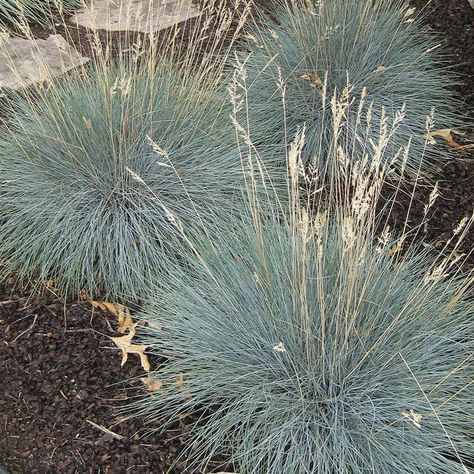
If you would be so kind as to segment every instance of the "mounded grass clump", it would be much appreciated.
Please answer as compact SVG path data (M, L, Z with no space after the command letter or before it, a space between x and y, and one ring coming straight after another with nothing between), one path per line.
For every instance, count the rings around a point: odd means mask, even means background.
M427 34L420 18L401 0L343 0L319 1L277 0L271 13L260 13L256 28L250 30L244 48L250 53L245 63L249 125L255 143L274 146L281 145L279 138L286 132L291 135L305 123L307 128L306 144L303 156L304 163L320 168L326 164L327 151L331 149L333 134L330 110L335 106L331 99L335 96L345 97L345 114L342 124L347 127L339 133L358 151L357 156L363 157L382 120L382 109L388 118L393 118L398 110L404 110L405 120L399 125L393 145L394 150L412 139L410 159L407 164L407 172L429 174L432 165L446 156L446 150L432 148L425 157L426 118L434 108L435 128L447 128L458 124L458 102L453 91L454 79L438 50L438 44L432 36ZM350 118L361 115L367 133L364 137L356 132L357 121Z
M363 214L374 210L362 211L355 198L351 210L310 218L302 208L289 221L260 219L254 214L246 225L236 224L211 241L195 242L187 269L179 269L161 283L138 318L150 324L142 330L141 342L150 346L149 351L166 360L151 376L160 387L134 404L134 413L151 419L175 421L190 415L195 421L185 458L204 471L213 456L231 463L230 471L248 474L419 473L467 473L466 456L474 451L472 401L474 396L472 355L474 347L474 303L467 296L472 276L458 277L451 260L432 260L424 250L401 255L394 249L402 242L391 239L387 229L374 239L373 227Z
M13 111L10 119L0 132L0 255L2 274L13 273L43 282L53 278L60 289L75 291L86 289L92 294L102 293L130 297L141 296L149 281L160 277L165 265L164 254L179 254L180 228L190 232L208 219L208 209L217 206L224 212L230 212L243 187L244 169L234 143L235 133L231 123L225 90L218 85L222 62L213 59L220 48L217 37L215 44L209 40L199 59L195 43L175 45L170 38L166 52L140 51L131 58L114 61L97 58L90 67L37 90L34 97L18 95L13 99ZM207 34L204 29L192 40L202 45L201 38ZM178 60L170 60L176 50ZM223 23L219 23L220 32L224 32Z
M83 4L83 0L0 0L0 25L8 26L12 26L16 29L26 26L26 22L48 27L53 25L54 19L71 13Z

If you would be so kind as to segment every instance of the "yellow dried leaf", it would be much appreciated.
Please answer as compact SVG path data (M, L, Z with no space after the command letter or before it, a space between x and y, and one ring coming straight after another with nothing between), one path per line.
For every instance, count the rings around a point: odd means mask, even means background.
M122 350L122 358L121 367L125 364L128 358L128 354L135 354L139 355L142 367L146 372L150 371L151 367L147 356L144 352L148 346L144 345L136 345L131 343L132 338L134 337L136 332L134 324L129 329L129 334L123 336L117 337L109 337L116 344L118 348Z
M300 78L304 80L309 82L311 87L314 88L319 87L323 88L323 83L319 75L317 74L303 74Z
M137 324L143 326L158 330L162 330L163 328L162 326L142 320L137 320Z
M127 308L126 312L122 313L118 316L119 325L118 332L122 334L124 334L126 330L127 329L131 329L129 328L133 325L133 321L129 312Z
M124 334L127 329L130 329L133 324L133 321L128 308L120 304L103 301L91 301L92 307L100 309L109 312L117 316L119 325L118 332Z
M402 248L400 244L397 244L395 245L389 249L388 254L390 256L391 256L399 252Z
M141 380L147 387L148 391L152 391L151 392L160 390L163 386L163 381L154 379L151 377L145 377L147 378L142 378Z
M93 308L95 308L100 309L104 311L108 311L107 306L104 302L100 301L91 301L91 304Z
M184 376L183 374L179 374L179 375L176 380L176 384L179 386L182 386L184 383Z
M381 73L385 71L386 69L386 67L382 65L378 66L374 71L374 73Z
M427 139L429 144L436 144L435 136L436 137L442 138L449 146L453 148L458 148L462 146L453 139L453 133L460 135L464 135L463 133L457 130L453 129L442 129L440 130L432 131L425 136Z

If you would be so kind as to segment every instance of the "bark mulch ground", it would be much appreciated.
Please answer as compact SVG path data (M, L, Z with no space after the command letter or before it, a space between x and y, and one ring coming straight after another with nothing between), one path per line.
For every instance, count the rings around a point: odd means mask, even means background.
M124 381L145 374L140 365L138 357L132 354L121 369L121 354L108 336L118 336L116 317L96 310L92 312L91 303L78 301L61 302L51 293L35 296L15 290L12 281L0 285L0 376L3 385L0 391L0 463L12 473L165 473L179 453L187 430L185 425L175 427L162 435L150 435L139 420L122 422L118 411L126 399L139 393L139 388L134 390ZM176 473L186 472L182 466L172 471ZM113 433L104 432L100 427L108 429Z
M467 117L468 123L473 124L474 100L474 9L470 7L468 0L412 0L411 3L424 14L428 27L442 39L443 45L450 55L449 59L453 69L459 76L459 94L463 102L463 108L459 112ZM438 182L440 195L432 209L428 223L422 233L423 238L428 242L433 242L434 247L440 249L452 235L452 231L463 218L471 216L474 208L474 150L470 148L462 152L453 151L443 168L432 180ZM424 182L416 190L409 219L413 224L421 221L424 210L424 206L428 201L433 186L424 186ZM465 261L463 270L474 269L474 227L472 227L459 249L461 253L470 254ZM395 226L405 219L409 199L401 197L391 217ZM474 130L470 130L468 134L472 142ZM462 137L456 139L461 142Z
M113 316L91 311L91 305L84 301L60 302L51 291L37 297L26 290L14 289L12 282L3 282L0 288L0 462L11 474L34 473L165 473L182 449L182 442L187 435L185 422L161 435L149 435L140 420L122 422L118 410L129 397L137 396L140 390L123 381L143 373L138 360L132 354L124 367L120 367L121 355L108 336L115 336L116 321ZM463 83L459 87L467 113L473 110L474 88L474 11L466 0L413 0L413 4L426 13L426 20L432 29L438 32L452 52L452 63ZM474 155L466 154L453 156L437 178L441 192L426 228L425 238L439 243L448 238L452 230L463 217L470 215L474 201ZM422 212L430 191L417 190L412 218L414 222ZM402 199L393 216L394 225L404 219L407 203ZM474 231L466 237L462 250L467 252L474 247ZM75 43L85 45L86 33L78 31ZM183 474L187 470L181 464L174 472ZM471 256L465 268L474 268L474 261Z

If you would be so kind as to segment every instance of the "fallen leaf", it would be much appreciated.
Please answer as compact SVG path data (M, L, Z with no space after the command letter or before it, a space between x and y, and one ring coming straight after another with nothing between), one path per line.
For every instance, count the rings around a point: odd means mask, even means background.
M392 256L399 252L402 248L401 244L397 244L395 245L389 249L388 254L390 256Z
M127 308L126 313L121 313L118 317L119 325L118 332L122 334L124 334L126 330L127 329L131 329L129 328L133 325L133 321L129 312Z
M92 306L101 310L109 312L117 316L119 325L118 332L124 334L126 330L131 328L133 325L133 321L128 308L120 304L103 301L91 301Z
M50 279L46 282L46 286L49 288L54 288L55 284L55 280L51 279Z
M141 326L148 327L158 330L162 330L163 328L162 326L142 320L137 320L137 324Z
M374 71L374 73L381 73L385 71L386 69L386 67L382 65L378 66Z
M304 80L309 82L311 87L314 88L318 87L322 88L323 87L323 83L319 75L317 74L303 74L300 78Z
M135 354L139 355L142 367L146 372L150 371L151 367L147 356L144 352L148 346L146 345L136 345L131 342L136 332L134 324L129 329L129 334L123 336L117 337L109 337L116 344L118 348L122 350L122 358L121 367L125 364L128 358L128 354Z
M437 144L435 137L439 137L446 141L449 146L453 148L459 148L462 146L453 139L453 132L461 136L465 134L458 130L452 129L442 129L440 130L433 131L424 136L427 138L429 144Z
M184 376L185 375L181 374L177 377L176 382L176 383L178 386L182 386L184 383Z
M163 381L155 379L151 377L147 377L145 378L141 378L141 380L147 387L148 391L152 391L151 392L160 390L163 386Z

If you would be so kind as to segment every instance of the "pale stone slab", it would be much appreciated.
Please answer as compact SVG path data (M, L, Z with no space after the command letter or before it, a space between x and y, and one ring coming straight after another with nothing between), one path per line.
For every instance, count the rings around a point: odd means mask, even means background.
M472 8L474 9L474 0L469 0L469 2Z
M146 33L152 33L174 25L199 15L201 11L189 0L93 0L91 4L77 11L72 17L72 21L79 25L95 30L122 31L136 31Z
M82 57L61 35L52 35L45 40L38 39L8 38L2 38L0 42L0 87L15 89L20 89L45 80L59 76L72 69L86 63L90 59Z

